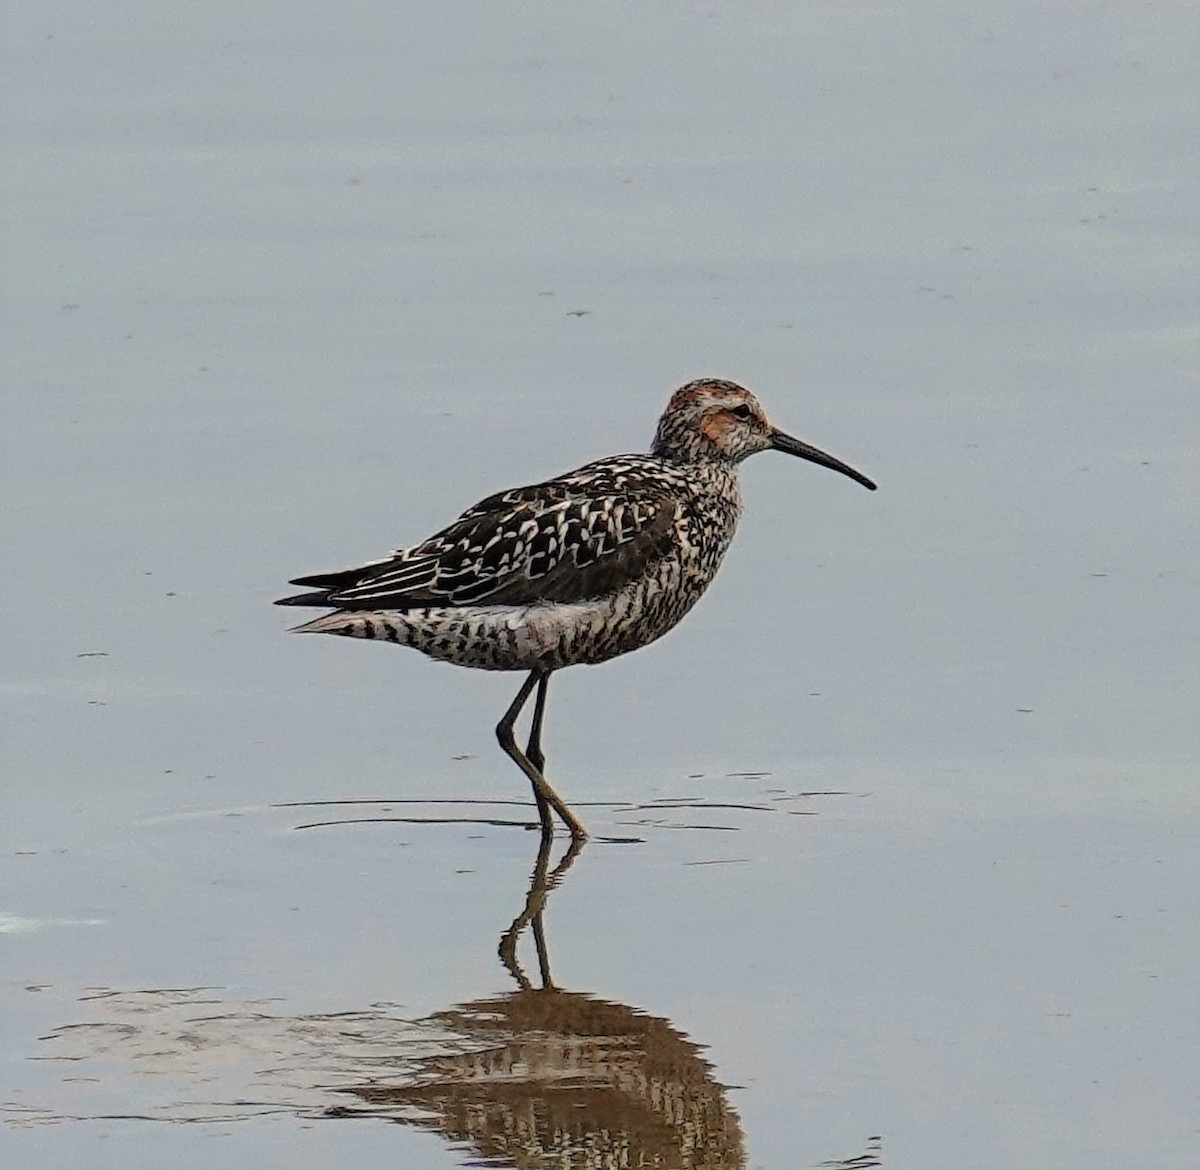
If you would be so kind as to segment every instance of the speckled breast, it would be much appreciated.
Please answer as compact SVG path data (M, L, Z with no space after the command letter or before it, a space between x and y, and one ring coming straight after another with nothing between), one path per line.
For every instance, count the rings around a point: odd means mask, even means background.
M567 665L600 663L650 644L670 631L696 603L712 581L733 538L740 512L740 499L735 479L732 486L726 483L722 492L695 493L681 501L674 552L653 565L643 576L611 596L600 598L580 610L575 620L535 664L545 669L558 669Z

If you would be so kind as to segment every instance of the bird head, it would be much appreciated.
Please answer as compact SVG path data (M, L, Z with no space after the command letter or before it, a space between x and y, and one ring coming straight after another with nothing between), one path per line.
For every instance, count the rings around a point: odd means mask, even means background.
M876 485L853 468L823 451L785 433L771 424L756 397L744 387L726 380L707 378L688 383L674 392L660 420L652 449L654 454L681 461L716 460L735 464L760 451L778 450L838 471L874 491Z

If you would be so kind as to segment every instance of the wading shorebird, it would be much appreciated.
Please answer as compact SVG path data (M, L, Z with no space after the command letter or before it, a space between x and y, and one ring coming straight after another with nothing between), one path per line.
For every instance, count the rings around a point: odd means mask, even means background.
M496 729L501 747L530 779L544 834L553 832L553 809L577 840L587 831L545 778L541 737L549 679L555 670L578 664L597 664L649 644L670 631L693 606L711 582L731 542L743 507L737 467L746 457L765 450L781 451L840 472L874 491L875 483L842 461L773 427L754 395L734 382L708 378L688 383L674 393L660 419L650 453L609 456L547 481L491 495L425 541L359 567L297 578L290 583L314 590L283 598L275 604L336 607L292 631L391 641L453 664L488 670L530 672ZM537 692L529 742L523 752L514 737L515 722L536 687Z

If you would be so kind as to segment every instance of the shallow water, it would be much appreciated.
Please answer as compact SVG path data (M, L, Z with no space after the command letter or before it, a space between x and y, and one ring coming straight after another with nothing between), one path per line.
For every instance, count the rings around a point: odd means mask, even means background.
M5 362L3 483L6 533L0 1020L0 1159L6 1167L247 1165L455 1167L544 1150L555 1131L603 1158L605 1141L668 1166L1126 1167L1194 1162L1197 1028L1196 497L1186 442L1195 429L1197 188L1195 14L1186 6L1071 8L846 5L454 9L431 5L195 9L66 3L5 14ZM547 720L550 776L597 836L545 890L523 777L497 752L492 731L518 680L438 667L391 647L281 636L289 615L267 605L293 574L348 564L421 536L485 493L647 442L671 387L703 372L745 380L783 426L845 457L881 483L878 494L782 456L747 465L745 524L712 592L676 633L642 654L555 678ZM529 920L502 962L500 940L527 911Z

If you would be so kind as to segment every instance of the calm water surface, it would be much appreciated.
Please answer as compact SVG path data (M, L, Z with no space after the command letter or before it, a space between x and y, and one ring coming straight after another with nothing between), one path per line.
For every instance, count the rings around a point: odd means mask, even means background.
M523 6L208 4L192 8L67 2L5 11L4 497L3 816L0 820L0 1162L11 1167L602 1165L721 1167L1120 1168L1195 1162L1200 798L1197 794L1195 375L1197 367L1197 18L1190 6L951 5ZM269 608L289 576L371 557L424 535L485 493L646 443L671 388L708 372L746 381L783 426L843 456L880 482L874 497L815 467L764 455L745 467L746 521L717 585L677 633L641 654L556 678L546 732L551 778L597 834L577 856L539 855L525 783L491 733L518 680L439 667L392 647L282 636L289 615Z

